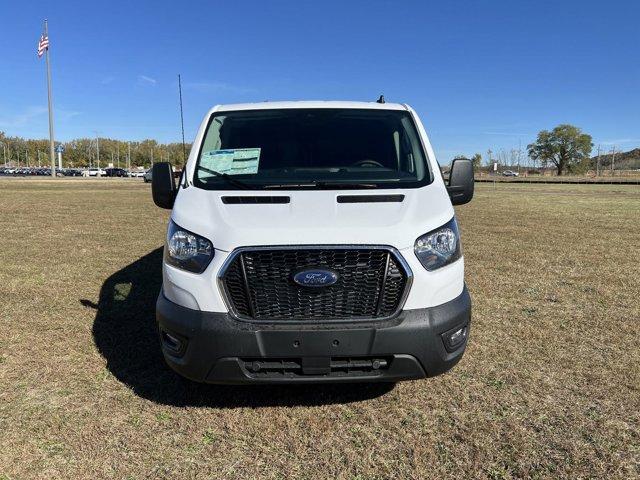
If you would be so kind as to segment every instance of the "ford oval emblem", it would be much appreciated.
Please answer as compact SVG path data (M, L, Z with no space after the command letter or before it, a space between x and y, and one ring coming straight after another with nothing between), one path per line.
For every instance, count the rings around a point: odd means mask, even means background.
M338 275L332 271L319 269L308 269L296 273L293 277L294 282L299 285L307 287L323 287L332 285L336 283L338 279Z

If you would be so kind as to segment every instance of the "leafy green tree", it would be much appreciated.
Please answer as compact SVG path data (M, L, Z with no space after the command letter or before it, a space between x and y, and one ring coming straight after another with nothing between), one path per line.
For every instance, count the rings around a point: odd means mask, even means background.
M472 159L474 172L478 172L480 168L482 163L482 155L479 153L477 153L473 155Z
M574 171L577 166L583 163L584 160L589 158L593 145L591 136L582 132L578 127L566 124L556 126L552 131L544 130L538 133L537 141L527 146L529 156L534 160L538 160L545 166L550 163L556 167L558 175L562 175L565 171Z

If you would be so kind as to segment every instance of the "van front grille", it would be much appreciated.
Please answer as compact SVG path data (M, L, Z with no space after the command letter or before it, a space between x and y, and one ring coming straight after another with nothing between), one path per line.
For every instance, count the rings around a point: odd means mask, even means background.
M222 287L232 311L236 316L246 319L271 321L379 319L391 317L401 308L410 277L410 272L396 252L390 248L352 247L321 248L309 247L289 248L288 247L241 249L233 253L220 277ZM317 269L328 270L336 274L337 280L334 284L317 288L306 287L296 284L293 279L295 274L306 269Z

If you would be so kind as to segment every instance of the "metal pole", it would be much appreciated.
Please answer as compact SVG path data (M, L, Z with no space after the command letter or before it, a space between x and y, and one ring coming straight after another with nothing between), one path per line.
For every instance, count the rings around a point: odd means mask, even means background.
M100 171L99 152L99 139L97 131L96 134L96 148L97 160L96 158L97 164L97 169L96 176L99 177L100 177Z
M48 102L49 124L50 148L51 172L52 177L56 178L55 166L54 137L53 108L52 103L51 73L49 47L47 47L46 50L47 83L48 93ZM48 23L46 19L44 21L44 35L48 40Z
M178 77L179 83L179 89L180 109L181 121L182 139L183 161L183 169L186 163L186 150L184 134L184 130L183 109L182 95L181 84L181 76L179 73Z
M130 142L128 142L128 150L127 159L128 169L131 174L131 170L130 153Z

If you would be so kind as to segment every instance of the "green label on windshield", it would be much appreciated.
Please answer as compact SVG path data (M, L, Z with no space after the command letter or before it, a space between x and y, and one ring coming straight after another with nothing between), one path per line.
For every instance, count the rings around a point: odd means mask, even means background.
M259 163L261 148L245 148L243 149L235 149L215 150L203 152L200 163L202 167L222 173L230 175L253 174L257 173Z

